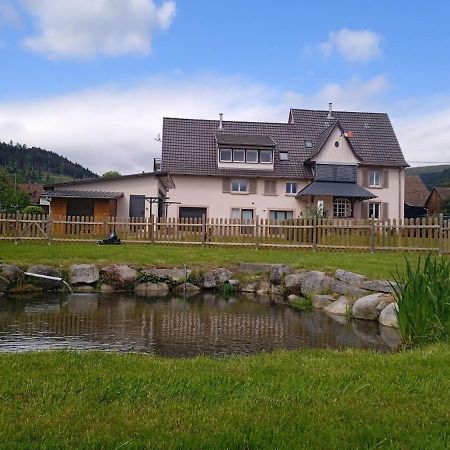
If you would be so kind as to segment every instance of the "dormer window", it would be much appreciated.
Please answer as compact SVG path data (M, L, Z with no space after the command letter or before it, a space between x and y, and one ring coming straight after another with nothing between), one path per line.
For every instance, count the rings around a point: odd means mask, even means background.
M260 164L273 164L273 150L259 149L249 149L237 148L233 149L227 148L219 148L219 163L237 163Z
M220 149L220 161L223 162L232 162L232 150L230 149L226 149L222 148L224 149Z
M258 151L256 150L247 150L246 153L246 162L249 163L258 163Z
M233 149L233 162L237 162L241 163L245 162L245 155L246 151L243 149Z
M260 163L269 164L273 163L272 162L273 152L270 150L261 150L260 153Z

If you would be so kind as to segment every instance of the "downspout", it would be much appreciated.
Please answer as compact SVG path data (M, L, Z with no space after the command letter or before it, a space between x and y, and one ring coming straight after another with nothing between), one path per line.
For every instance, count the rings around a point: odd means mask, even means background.
M402 181L401 183L402 178L403 168L400 168L399 171L399 198L398 215L399 219L402 219L402 202L403 204L402 197Z

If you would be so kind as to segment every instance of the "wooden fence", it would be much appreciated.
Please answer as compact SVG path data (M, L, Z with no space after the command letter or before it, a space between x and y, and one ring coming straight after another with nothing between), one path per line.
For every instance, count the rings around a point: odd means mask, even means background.
M345 219L297 219L278 221L258 218L244 221L239 220L204 218L200 219L156 218L114 218L72 217L28 216L20 215L0 215L0 240L25 241L33 240L75 242L93 242L105 238L114 230L124 243L167 243L184 245L221 246L232 245L237 246L323 249L346 249L368 251L386 250L413 251L434 251L440 254L450 253L450 223L441 216L435 218L421 219L384 220L372 219L367 220Z

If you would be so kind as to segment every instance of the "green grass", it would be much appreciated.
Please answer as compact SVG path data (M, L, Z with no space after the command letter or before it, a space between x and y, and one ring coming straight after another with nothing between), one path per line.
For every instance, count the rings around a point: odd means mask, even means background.
M314 350L275 353L219 360L203 357L189 360L156 358L145 355L127 354L52 352L0 355L0 447L5 449L24 448L109 448L258 449L292 448L323 449L448 449L450 445L449 411L450 397L450 346L436 344L431 347L390 354L351 350L342 352Z
M141 266L147 265L164 267L179 266L184 263L191 267L230 266L243 262L276 263L290 264L298 268L314 269L332 272L339 268L365 274L370 278L391 278L391 274L395 272L397 267L404 268L405 254L399 253L335 252L295 250L233 248L212 248L167 246L133 245L129 244L121 246L100 246L93 244L68 244L56 243L50 246L42 243L23 243L17 244L1 242L0 247L0 261L11 263L26 267L31 264L40 263L66 267L71 264L78 263L95 263L99 265L111 263L126 263ZM413 262L417 261L418 253L407 254L407 258Z

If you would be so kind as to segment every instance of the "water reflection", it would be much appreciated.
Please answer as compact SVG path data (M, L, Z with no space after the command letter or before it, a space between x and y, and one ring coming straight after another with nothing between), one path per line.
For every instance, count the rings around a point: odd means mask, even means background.
M0 351L17 351L58 348L93 349L146 352L167 356L175 356L250 354L282 348L288 349L303 348L338 348L349 347L370 348L386 351L397 346L399 342L398 332L380 327L376 322L354 321L347 323L343 317L330 316L318 311L298 311L288 306L271 304L267 298L244 297L227 300L212 294L200 294L185 301L181 298L173 298L152 300L125 295L73 294L69 296L47 295L43 297L28 299L0 299Z

